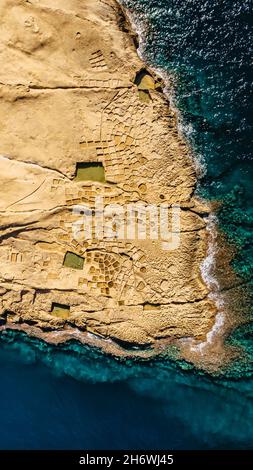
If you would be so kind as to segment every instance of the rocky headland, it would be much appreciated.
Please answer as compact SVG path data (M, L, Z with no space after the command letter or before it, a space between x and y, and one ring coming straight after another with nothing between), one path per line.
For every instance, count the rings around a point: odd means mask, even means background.
M209 235L205 224L209 209L195 197L196 175L192 159L186 144L177 129L177 118L163 93L163 82L139 58L136 49L136 39L121 8L115 0L0 0L0 95L1 99L0 150L1 217L0 226L0 314L1 328L19 328L49 341L59 342L73 337L90 344L96 344L117 354L152 354L171 344L179 345L188 341L196 344L205 342L216 321L217 307L202 276L201 267L207 255ZM116 204L126 208L128 204L156 205L167 204L172 214L173 205L180 208L180 244L174 249L164 249L165 241L160 233L156 240L149 237L128 239L114 237L100 238L91 233L89 237L77 239L73 236L73 224L78 220L72 206L89 206L93 212L97 196L102 197L105 206ZM114 214L107 213L107 224L116 225Z

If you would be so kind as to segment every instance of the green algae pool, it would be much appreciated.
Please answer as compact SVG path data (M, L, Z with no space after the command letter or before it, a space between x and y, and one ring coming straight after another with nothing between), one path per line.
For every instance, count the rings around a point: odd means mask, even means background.
M68 268L77 269L82 270L84 265L84 258L72 252L67 252L64 258L63 265Z
M81 163L77 163L75 180L79 182L82 181L92 181L96 182L105 183L106 179L105 178L105 171L102 163L100 162L79 162Z

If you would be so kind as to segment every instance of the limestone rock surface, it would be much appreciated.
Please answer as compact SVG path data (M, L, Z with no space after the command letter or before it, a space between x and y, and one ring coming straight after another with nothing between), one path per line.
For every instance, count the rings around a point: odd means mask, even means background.
M46 331L63 331L70 326L79 328L83 335L91 333L124 346L156 346L161 340L175 341L182 338L204 339L214 323L216 311L208 296L209 292L201 276L201 267L207 251L207 235L204 215L207 210L193 197L196 180L193 164L186 145L178 134L175 114L160 90L158 77L148 70L138 56L128 24L123 22L122 14L115 0L0 0L0 183L1 187L0 210L0 319L8 325L32 325ZM89 206L93 212L99 195L106 207L112 204L126 208L128 204L155 205L167 204L172 215L172 204L180 206L181 233L179 246L174 249L165 249L165 241L160 233L156 239L136 236L132 239L121 237L96 238L93 231L90 237L74 238L72 225L81 218L73 212L73 206ZM108 212L106 224L115 228L115 216ZM89 166L93 168L86 179L82 177ZM96 172L99 165L100 176L96 182ZM77 178L78 164L83 171ZM142 77L138 84L136 78L141 71Z

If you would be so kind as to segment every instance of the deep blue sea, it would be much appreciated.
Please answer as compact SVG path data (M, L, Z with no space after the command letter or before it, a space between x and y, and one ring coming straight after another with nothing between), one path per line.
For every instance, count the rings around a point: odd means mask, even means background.
M235 364L227 376L214 378L198 372L185 363L177 363L167 358L140 363L120 361L74 342L58 347L53 347L20 333L6 332L0 336L1 383L0 390L1 415L0 426L0 448L11 449L172 449L218 449L253 448L253 328L251 324L235 332L231 341L243 347L245 362ZM147 61L173 75L174 87L174 101L180 111L181 124L195 154L205 170L196 190L205 198L223 201L218 213L220 227L237 248L234 267L247 285L251 284L253 257L252 231L253 223L253 196L252 192L253 170L252 160L253 106L252 83L253 14L252 0L122 0L145 30L145 44L142 51Z

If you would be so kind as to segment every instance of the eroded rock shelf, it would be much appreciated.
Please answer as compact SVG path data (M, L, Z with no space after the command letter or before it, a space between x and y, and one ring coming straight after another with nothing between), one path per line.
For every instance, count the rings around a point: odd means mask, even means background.
M1 324L32 325L44 330L63 331L70 325L103 338L115 340L125 344L143 346L155 346L162 340L172 341L190 337L203 341L215 320L215 308L208 296L208 289L201 278L200 267L206 255L207 243L206 226L203 216L208 210L193 197L196 179L192 161L185 143L178 134L175 115L161 91L161 80L148 71L138 56L128 26L118 27L123 14L114 0L0 0L1 25L0 30L0 80L1 114L0 137L0 178L1 188L0 211L0 288ZM103 197L105 205L114 203L124 206L131 203L158 204L165 201L168 205L177 204L181 207L181 241L178 249L170 251L163 250L163 240L98 240L93 237L79 242L73 238L73 224L76 220L72 210L74 205L87 205L93 209L97 195Z

